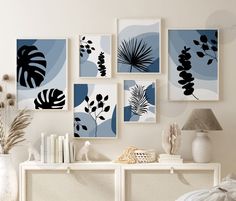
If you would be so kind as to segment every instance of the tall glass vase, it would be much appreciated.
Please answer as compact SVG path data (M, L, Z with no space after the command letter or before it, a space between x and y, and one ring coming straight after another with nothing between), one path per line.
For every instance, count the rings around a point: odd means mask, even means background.
M0 201L17 201L18 187L17 176L16 171L13 165L10 154L0 154Z

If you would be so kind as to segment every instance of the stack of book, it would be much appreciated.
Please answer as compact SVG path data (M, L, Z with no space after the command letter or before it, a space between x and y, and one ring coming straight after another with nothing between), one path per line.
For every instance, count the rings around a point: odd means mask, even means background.
M75 148L74 143L69 141L69 134L67 134L64 136L58 136L53 134L48 136L47 136L43 133L41 133L41 147L40 145L41 161L43 163L71 163L75 161Z
M160 154L159 157L159 163L183 163L183 158L182 160L181 155L176 155L164 154Z

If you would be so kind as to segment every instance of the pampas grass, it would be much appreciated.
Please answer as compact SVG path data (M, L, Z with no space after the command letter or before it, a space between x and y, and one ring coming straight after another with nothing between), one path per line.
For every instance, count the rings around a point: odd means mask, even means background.
M9 152L13 147L21 142L25 141L25 133L24 129L30 125L32 119L30 114L29 111L30 110L22 110L20 111L19 111L14 119L11 124L7 133L3 131L3 124L1 119L0 122L0 133L1 139L0 137L1 153L4 154L8 154Z

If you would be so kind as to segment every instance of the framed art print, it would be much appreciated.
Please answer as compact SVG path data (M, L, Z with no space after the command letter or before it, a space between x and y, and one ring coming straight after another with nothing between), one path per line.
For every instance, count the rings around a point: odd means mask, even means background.
M161 40L161 23L160 19L119 19L117 22L117 49L118 47L117 54L117 73L137 73L141 74L156 73L160 73L160 60L161 44L160 46Z
M143 123L155 123L156 121L156 83L155 81L139 80L124 80L124 122Z
M17 39L17 103L18 109L23 109L25 108L35 110L42 110L46 109L59 110L67 110L67 39Z
M75 84L74 87L74 136L82 138L113 138L117 136L117 128L116 124L117 120L116 114L117 108L117 88L116 84Z
M112 73L111 70L111 35L94 35L84 34L79 37L80 43L80 66L79 70L80 74L80 77L91 78L110 78Z
M214 101L219 100L219 44L218 29L173 29L168 31L168 52L169 74L169 100L178 101Z

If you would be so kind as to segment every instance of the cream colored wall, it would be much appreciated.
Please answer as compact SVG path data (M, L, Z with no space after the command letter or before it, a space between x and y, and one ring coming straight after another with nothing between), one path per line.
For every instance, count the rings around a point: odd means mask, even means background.
M158 124L139 125L125 124L122 121L122 95L119 96L119 136L117 140L91 140L94 148L98 154L94 155L93 159L115 159L126 146L133 145L142 148L153 148L161 153L161 131L168 122L177 122L182 126L190 112L193 108L210 107L214 110L216 115L224 130L210 135L214 146L214 153L213 160L222 164L223 176L231 172L236 172L236 132L235 119L236 115L235 92L236 81L235 77L236 71L235 55L236 49L236 0L230 0L117 0L39 0L9 0L5 1L1 0L0 5L0 74L9 73L14 79L15 71L15 54L16 38L48 38L69 37L69 43L69 86L69 112L35 112L32 124L27 131L27 138L38 147L40 132L63 134L67 132L73 133L72 112L72 84L78 82L87 82L78 78L78 35L82 33L112 33L114 36L113 40L115 45L116 23L116 18L132 17L141 18L153 17L162 19L162 74L153 76L148 74L145 78L158 79ZM167 28L174 28L217 27L222 28L220 37L220 102L201 102L197 103L183 102L168 102L167 97ZM193 136L193 132L183 132L182 155L185 159L191 159L191 141ZM13 155L16 165L27 158L27 149L23 146L18 146L14 151ZM123 75L114 75L114 79L104 82L119 83L119 89L121 92L122 80L130 77ZM117 68L113 59L113 72ZM99 84L103 80L93 80ZM15 91L13 83L11 91Z

